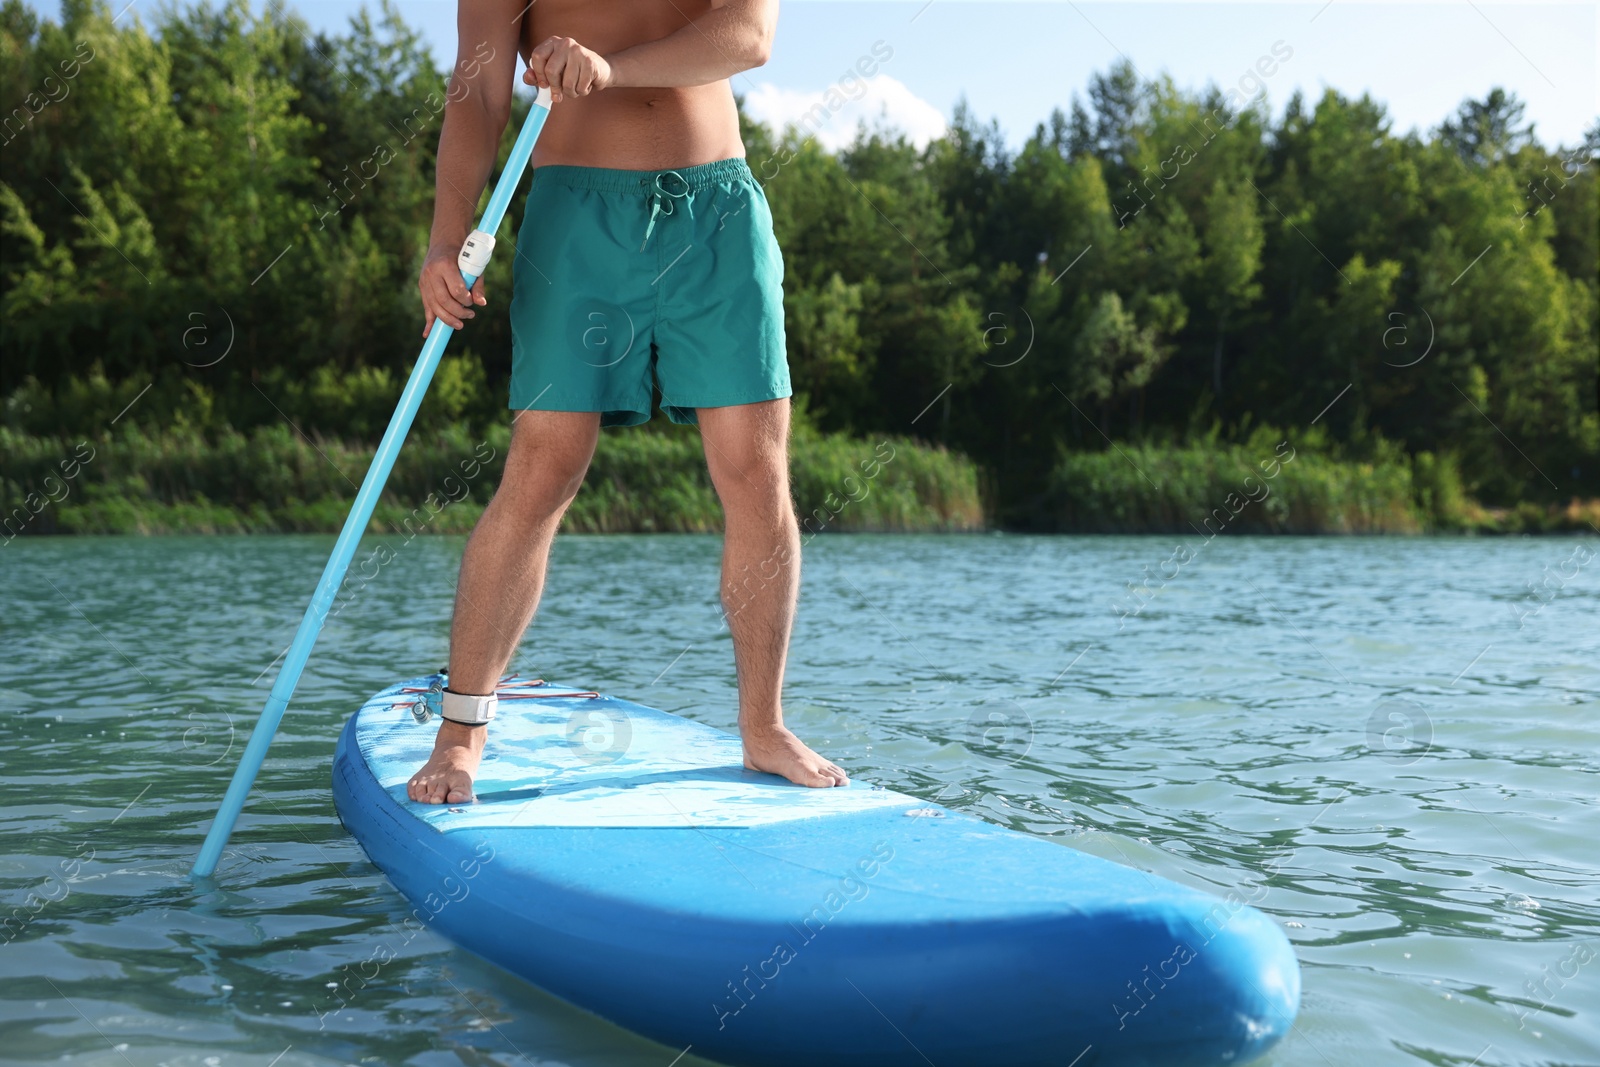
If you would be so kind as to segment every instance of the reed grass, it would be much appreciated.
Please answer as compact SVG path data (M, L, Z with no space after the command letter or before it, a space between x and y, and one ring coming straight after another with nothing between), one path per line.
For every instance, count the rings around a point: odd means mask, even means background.
M287 424L209 435L179 426L154 436L131 425L93 440L28 435L0 426L0 540L22 533L234 533L338 531L375 450L371 444L301 436ZM790 452L796 511L808 515L832 498L856 497L823 524L827 530L975 530L984 526L975 467L961 455L898 438L888 442L894 457L868 479L860 464L873 459L878 443L818 432L799 426ZM691 426L604 431L582 490L568 513L564 529L587 532L707 532L721 530L723 515L705 465L700 437ZM412 435L400 452L368 532L462 533L471 530L503 474L510 429L502 425L477 435L463 422Z

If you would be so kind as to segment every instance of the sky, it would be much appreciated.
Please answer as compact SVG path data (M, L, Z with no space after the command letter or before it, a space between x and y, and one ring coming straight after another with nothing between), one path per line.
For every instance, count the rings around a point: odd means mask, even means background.
M1376 2L1372 0L1310 0L1304 3L1127 2L1089 3L1070 0L785 0L770 63L733 79L751 114L775 125L798 118L867 55L889 53L863 88L847 78L843 88L862 96L837 112L817 135L830 148L849 141L859 120L887 121L921 143L940 134L957 101L964 96L980 121L998 120L1012 148L1021 144L1057 105L1066 110L1075 92L1087 102L1087 80L1126 55L1146 78L1167 74L1179 87L1197 92L1209 82L1226 89L1238 84L1262 57L1290 53L1264 81L1269 105L1277 115L1296 88L1312 102L1329 87L1352 97L1367 93L1387 105L1395 134L1433 129L1468 97L1481 99L1496 85L1519 96L1541 142L1574 145L1600 114L1600 3ZM395 0L402 17L422 31L444 68L454 62L454 0ZM341 33L362 0L283 0L315 29ZM60 4L45 0L34 5L54 17ZM158 0L134 0L134 14L143 7Z

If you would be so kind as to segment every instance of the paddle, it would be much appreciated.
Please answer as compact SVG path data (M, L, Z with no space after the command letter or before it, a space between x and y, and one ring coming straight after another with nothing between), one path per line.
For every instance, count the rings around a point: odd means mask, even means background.
M277 677L191 872L193 877L208 877L214 872L332 604L450 337L454 329L436 319L379 445ZM540 89L512 148L479 225L464 246L459 263L469 290L486 267L493 247L493 234L497 231L549 113L551 90Z

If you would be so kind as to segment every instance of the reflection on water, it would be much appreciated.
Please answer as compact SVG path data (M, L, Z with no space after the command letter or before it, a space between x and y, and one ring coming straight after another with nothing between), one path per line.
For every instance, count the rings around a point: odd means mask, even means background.
M1167 538L837 537L811 542L787 688L790 725L853 774L1221 894L1243 895L1284 923L1304 965L1305 997L1297 1030L1266 1064L1600 1064L1600 808L1595 801L1600 742L1600 563L1549 585L1578 540L1219 539L1174 575ZM328 624L215 884L197 889L184 876L328 552L331 538L20 540L5 547L0 702L5 759L0 1062L102 1064L542 1064L663 1066L677 1053L608 1026L402 922L409 909L338 825L329 796L329 758L342 721L370 692L443 663L459 538L415 539ZM544 607L515 667L733 727L732 649L715 612L716 537L563 538Z

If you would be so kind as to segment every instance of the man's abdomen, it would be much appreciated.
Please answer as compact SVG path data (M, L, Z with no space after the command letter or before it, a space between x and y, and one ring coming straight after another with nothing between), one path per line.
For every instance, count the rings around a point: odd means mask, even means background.
M552 164L646 170L696 165L743 156L736 106L727 81L685 89L609 89L581 98L569 98L555 105L533 154L532 166Z

